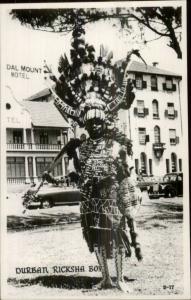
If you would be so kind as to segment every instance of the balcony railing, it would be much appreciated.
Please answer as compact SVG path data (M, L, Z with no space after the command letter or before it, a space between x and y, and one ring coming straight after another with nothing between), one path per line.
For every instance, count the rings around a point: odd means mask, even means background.
M58 144L41 144L23 143L17 144L11 143L7 143L7 150L11 150L18 151L18 150L25 151L31 151L29 150L35 151L33 150L39 151L43 150L50 151L59 151L62 147L64 145Z
M43 179L40 177L7 177L7 183L10 184L24 184L28 183L28 184L36 182L39 182Z
M155 154L156 158L160 159L163 154L164 150L166 149L165 147L165 143L157 142L158 143L153 143L153 150Z
M158 143L153 143L153 147L154 151L156 149L165 149L164 144L165 146L165 143L157 142Z
M7 143L7 150L23 150L25 148L25 144L21 143L15 144L11 143Z
M7 179L7 183L10 184L21 184L26 183L26 177L8 177Z

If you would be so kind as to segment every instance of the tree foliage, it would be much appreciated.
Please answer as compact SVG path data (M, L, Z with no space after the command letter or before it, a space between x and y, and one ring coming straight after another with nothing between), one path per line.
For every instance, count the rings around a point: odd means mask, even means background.
M150 41L145 38L145 29L147 28L156 34L156 39L164 37L168 40L167 45L173 49L176 53L178 58L182 58L182 53L180 44L181 40L181 28L182 24L181 11L181 7L138 7L136 8L113 8L109 9L97 8L63 9L15 9L11 11L12 17L20 20L21 24L30 26L34 29L52 32L64 32L66 33L74 30L78 26L84 27L87 23L91 23L100 20L117 20L121 28L129 33L134 31L134 22L136 22L139 26L141 33L142 42L146 43Z

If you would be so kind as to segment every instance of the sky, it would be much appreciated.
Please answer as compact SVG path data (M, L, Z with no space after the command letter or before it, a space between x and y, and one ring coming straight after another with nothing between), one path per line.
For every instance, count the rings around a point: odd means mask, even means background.
M20 70L21 66L26 66L31 68L32 71L35 68L42 69L44 60L51 66L53 71L57 74L57 68L60 55L66 53L69 57L71 34L60 34L43 32L34 30L20 24L19 20L13 20L9 14L10 10L5 10L3 17L3 28L2 32L3 38L3 57L2 62L3 84L10 86L16 98L19 100L25 99L33 94L46 87L43 78L43 72L25 72L25 78L16 78L11 76L11 72L16 68ZM90 24L86 27L86 40L89 44L93 44L98 54L100 45L103 44L113 51L114 55L113 61L124 58L128 50L135 49L140 49L142 55L148 64L152 64L152 62L157 62L159 63L158 67L164 69L180 74L182 66L181 60L178 60L175 52L165 44L168 42L164 39L149 43L145 46L133 42L132 35L128 35L120 33L118 28L112 26L110 21L100 21L96 23ZM149 34L149 39L152 39L156 37L150 30L145 33Z

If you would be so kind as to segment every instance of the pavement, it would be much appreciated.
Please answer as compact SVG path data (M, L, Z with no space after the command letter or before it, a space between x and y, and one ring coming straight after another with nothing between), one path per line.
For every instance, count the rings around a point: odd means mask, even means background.
M59 206L46 209L40 209L28 210L24 215L21 200L21 193L16 194L9 194L7 199L8 207L8 220L7 251L8 264L7 299L13 299L16 294L16 299L46 298L47 299L70 297L92 297L103 296L119 298L124 295L116 289L96 291L91 288L101 280L101 274L94 254L90 253L83 237L80 222L80 216L79 205L71 206ZM131 295L181 295L183 292L183 260L182 237L183 205L182 198L162 199L150 200L145 192L144 193L142 206L136 217L138 231L144 257L143 262L139 263L136 258L133 251L131 259L126 259L124 266L125 278L127 283L132 291ZM114 265L114 261L109 261L109 268L112 277L114 281L116 277ZM40 267L42 272L45 267L44 273L25 272L25 268L36 269Z
M14 231L32 229L42 227L77 223L80 222L80 210L79 205L62 205L44 209L37 208L25 210L22 204L22 197L23 193L10 193L7 197L7 225L8 231ZM141 209L141 213L138 213L137 221L142 224L145 222L151 221L157 218L163 220L170 217L171 218L181 216L183 208L182 203L182 198L179 197L171 198L149 199L147 192L142 192L143 197Z

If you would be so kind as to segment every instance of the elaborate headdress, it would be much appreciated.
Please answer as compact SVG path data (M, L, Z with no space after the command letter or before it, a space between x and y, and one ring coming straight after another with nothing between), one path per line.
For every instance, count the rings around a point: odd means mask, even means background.
M46 64L45 66L46 80L49 72L50 78L56 82L55 92L60 99L66 104L65 109L67 116L75 120L82 127L84 126L87 119L95 117L104 118L108 121L112 121L114 116L119 109L128 109L131 105L134 99L134 95L132 89L132 83L128 77L128 72L127 68L132 54L135 54L143 60L140 55L138 50L133 50L127 54L126 60L121 63L121 65L116 64L112 64L113 53L108 51L109 50L102 45L101 44L99 56L95 59L95 50L93 46L86 43L84 38L85 30L80 26L76 26L73 31L72 48L70 52L71 60L71 64L66 55L61 57L58 70L61 75L58 80L53 74ZM60 106L60 110L63 110L64 106Z
M70 52L71 62L68 59L66 55L65 55L60 58L58 70L61 75L58 80L52 72L45 62L44 68L45 78L48 83L48 77L56 83L54 90L50 84L49 86L55 99L54 103L61 113L72 119L78 123L80 127L85 127L86 121L90 119L97 118L104 120L106 123L111 124L115 122L117 115L118 109L129 109L135 97L132 80L128 76L128 65L132 54L136 55L144 61L140 55L138 50L133 50L127 53L126 59L119 64L118 63L112 64L113 53L108 51L109 50L102 45L101 44L99 56L95 59L95 50L93 46L85 43L84 35L85 31L81 26L77 26L73 31L72 48Z

